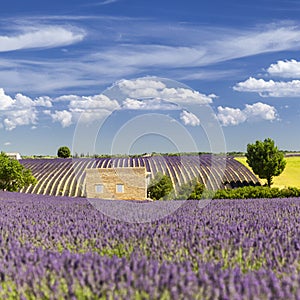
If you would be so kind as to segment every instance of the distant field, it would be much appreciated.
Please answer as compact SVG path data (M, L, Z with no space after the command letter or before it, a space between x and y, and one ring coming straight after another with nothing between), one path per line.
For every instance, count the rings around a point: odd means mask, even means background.
M300 156L296 156L294 157L287 157L285 158L287 163L285 169L281 175L274 178L272 187L275 187L282 188L291 186L300 188ZM236 157L235 159L237 160L246 166L250 169L251 169L246 162L246 157ZM262 179L262 183L266 183L266 181Z

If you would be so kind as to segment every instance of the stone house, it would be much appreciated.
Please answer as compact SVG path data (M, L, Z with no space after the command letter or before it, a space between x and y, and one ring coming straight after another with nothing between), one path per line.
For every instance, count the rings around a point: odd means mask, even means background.
M114 199L119 200L145 200L147 197L147 175L145 167L121 167L119 168L94 168L86 169L86 194L88 198Z

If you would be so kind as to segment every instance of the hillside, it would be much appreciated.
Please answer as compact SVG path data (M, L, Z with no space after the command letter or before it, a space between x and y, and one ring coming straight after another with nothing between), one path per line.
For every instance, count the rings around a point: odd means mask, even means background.
M198 156L164 156L142 157L101 158L71 159L22 159L21 162L25 167L31 170L38 183L34 186L30 186L21 190L22 192L57 196L74 196L81 197L85 196L85 170L91 168L145 167L148 174L153 178L159 172L167 175L170 177L175 190L184 183L188 182L196 178L210 190L216 190L225 187L234 187L246 185L255 185L258 181L257 177L242 164L230 157L206 155Z

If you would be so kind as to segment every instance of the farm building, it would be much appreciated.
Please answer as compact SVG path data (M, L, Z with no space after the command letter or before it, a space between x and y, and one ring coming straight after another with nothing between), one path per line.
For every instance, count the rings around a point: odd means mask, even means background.
M145 200L147 197L147 182L146 175L147 175L145 167L136 167L130 168L94 168L86 169L86 194L88 198L114 199L121 200Z
M5 154L10 158L19 160L23 158L21 156L20 153L16 152L10 152L12 153L9 152Z

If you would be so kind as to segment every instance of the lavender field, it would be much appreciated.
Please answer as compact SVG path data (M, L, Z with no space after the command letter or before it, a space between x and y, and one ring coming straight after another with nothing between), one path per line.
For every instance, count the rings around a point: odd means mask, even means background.
M108 218L95 208L85 199L0 192L0 278L1 282L0 299L300 299L300 199L218 200L211 201L207 206L201 209L196 201L188 201L174 213L155 222L142 224L126 223Z

